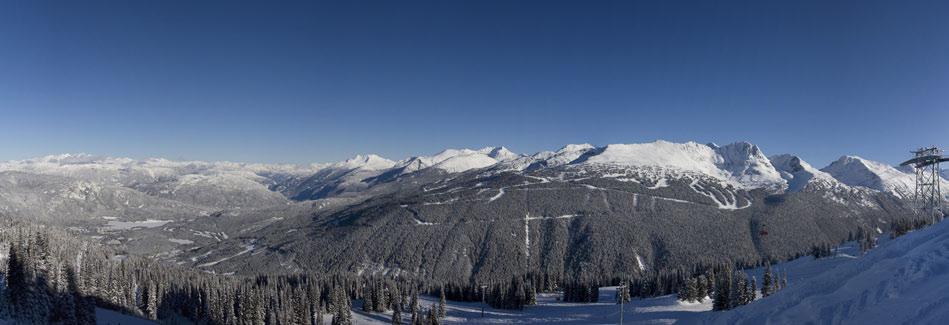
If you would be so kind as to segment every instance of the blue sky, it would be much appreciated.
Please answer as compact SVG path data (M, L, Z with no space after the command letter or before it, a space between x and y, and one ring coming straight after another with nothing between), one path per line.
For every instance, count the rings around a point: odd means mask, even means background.
M897 164L919 145L949 145L949 1L430 1L251 2L235 1L3 1L0 17L0 160L73 152L135 157L299 163L340 160L357 153L376 153L395 159L417 154L432 154L443 148L504 145L519 153L556 149L566 143L630 143L656 140L713 142L752 141L771 154L791 152L820 167L846 153Z

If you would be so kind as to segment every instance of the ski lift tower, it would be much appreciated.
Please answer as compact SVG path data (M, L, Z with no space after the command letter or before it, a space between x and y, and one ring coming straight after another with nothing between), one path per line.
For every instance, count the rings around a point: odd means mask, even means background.
M912 152L915 157L900 164L900 166L913 166L916 173L916 178L914 202L917 215L921 215L925 213L930 214L933 223L935 223L936 213L941 208L942 198L940 191L940 172L939 163L949 161L949 158L943 156L941 150L934 146L929 147L920 148Z

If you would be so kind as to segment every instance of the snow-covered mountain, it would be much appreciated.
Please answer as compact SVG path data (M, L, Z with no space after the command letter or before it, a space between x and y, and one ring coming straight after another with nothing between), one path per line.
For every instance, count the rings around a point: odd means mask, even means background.
M747 188L764 188L779 189L784 187L786 182L758 147L746 142L739 142L720 147L716 145L706 145L693 142L683 143L675 143L664 141L657 141L652 143L634 144L613 144L587 152L575 162L586 164L624 166L631 167L659 168L673 173L680 172L708 176L725 181L729 181Z
M772 164L780 173L781 177L787 181L788 185L787 191L801 191L810 186L816 186L825 188L835 186L840 183L831 175L815 168L798 157L787 154L782 154L769 157Z
M831 175L840 182L852 186L857 186L890 193L902 198L911 199L915 190L915 175L908 166L905 171L889 165L869 160L856 156L843 156L821 170ZM942 178L941 182L942 189L949 185L949 181ZM944 193L948 198L949 193Z
M432 156L419 156L410 158L397 163L396 167L401 169L402 174L415 172L432 167L450 173L455 173L464 172L469 170L489 167L504 161L511 161L521 157L504 147L486 147L478 150L466 149L447 149Z

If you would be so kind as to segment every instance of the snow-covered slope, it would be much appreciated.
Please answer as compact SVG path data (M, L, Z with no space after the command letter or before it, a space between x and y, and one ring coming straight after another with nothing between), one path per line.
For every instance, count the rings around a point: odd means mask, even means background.
M740 142L721 147L690 142L684 143L674 143L660 140L652 143L632 144L612 144L586 153L576 161L583 164L604 165L613 165L633 167L652 167L681 172L705 175L725 181L730 181L747 188L783 188L785 181L757 146L744 142Z
M714 314L707 322L718 324L942 324L949 318L949 251L949 222L942 222L934 226L914 232L883 244L858 260L838 266L807 281L796 283L772 296L732 311Z
M610 144L585 157L582 163L595 164L621 165L632 167L660 167L703 174L724 179L728 177L727 173L717 167L717 163L723 162L722 158L711 147L693 142L683 143L674 143L663 141L657 141L652 143L632 144Z
M889 192L903 198L911 198L915 188L915 175L901 171L892 166L878 162L869 160L856 156L843 156L829 165L821 170L831 175L840 182L852 186L859 186L881 191Z

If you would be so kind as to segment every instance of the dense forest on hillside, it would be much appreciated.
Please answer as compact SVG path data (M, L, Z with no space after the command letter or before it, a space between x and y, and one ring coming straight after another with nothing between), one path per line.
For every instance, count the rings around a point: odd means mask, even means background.
M355 274L283 274L248 276L215 274L157 262L145 257L118 255L112 249L52 227L7 220L0 229L0 246L6 254L1 256L5 267L0 318L11 318L23 323L89 324L94 322L96 306L166 323L184 319L212 324L318 324L323 318L332 319L334 324L348 324L351 320L351 309L355 300L367 312L395 311L393 322L415 324L437 323L444 315L443 306L419 306L418 294L440 295L445 300L478 301L482 299L495 308L518 309L536 302L537 291L562 292L564 301L596 302L598 286L624 284L629 296L652 296L677 293L685 300L695 300L706 294L716 299L716 309L728 309L748 302L748 292L754 292L756 283L735 274L734 267L751 266L733 262L645 273L645 276L621 276L605 279L582 273L577 277L563 278L542 273L530 273L487 283L439 282L427 279L405 277L363 276ZM894 236L928 225L925 221L906 219L893 223L892 230ZM762 294L782 288L779 277L764 279ZM860 240L865 250L873 245L873 233L861 232L848 239ZM820 258L826 254L829 245L814 245L808 253Z

